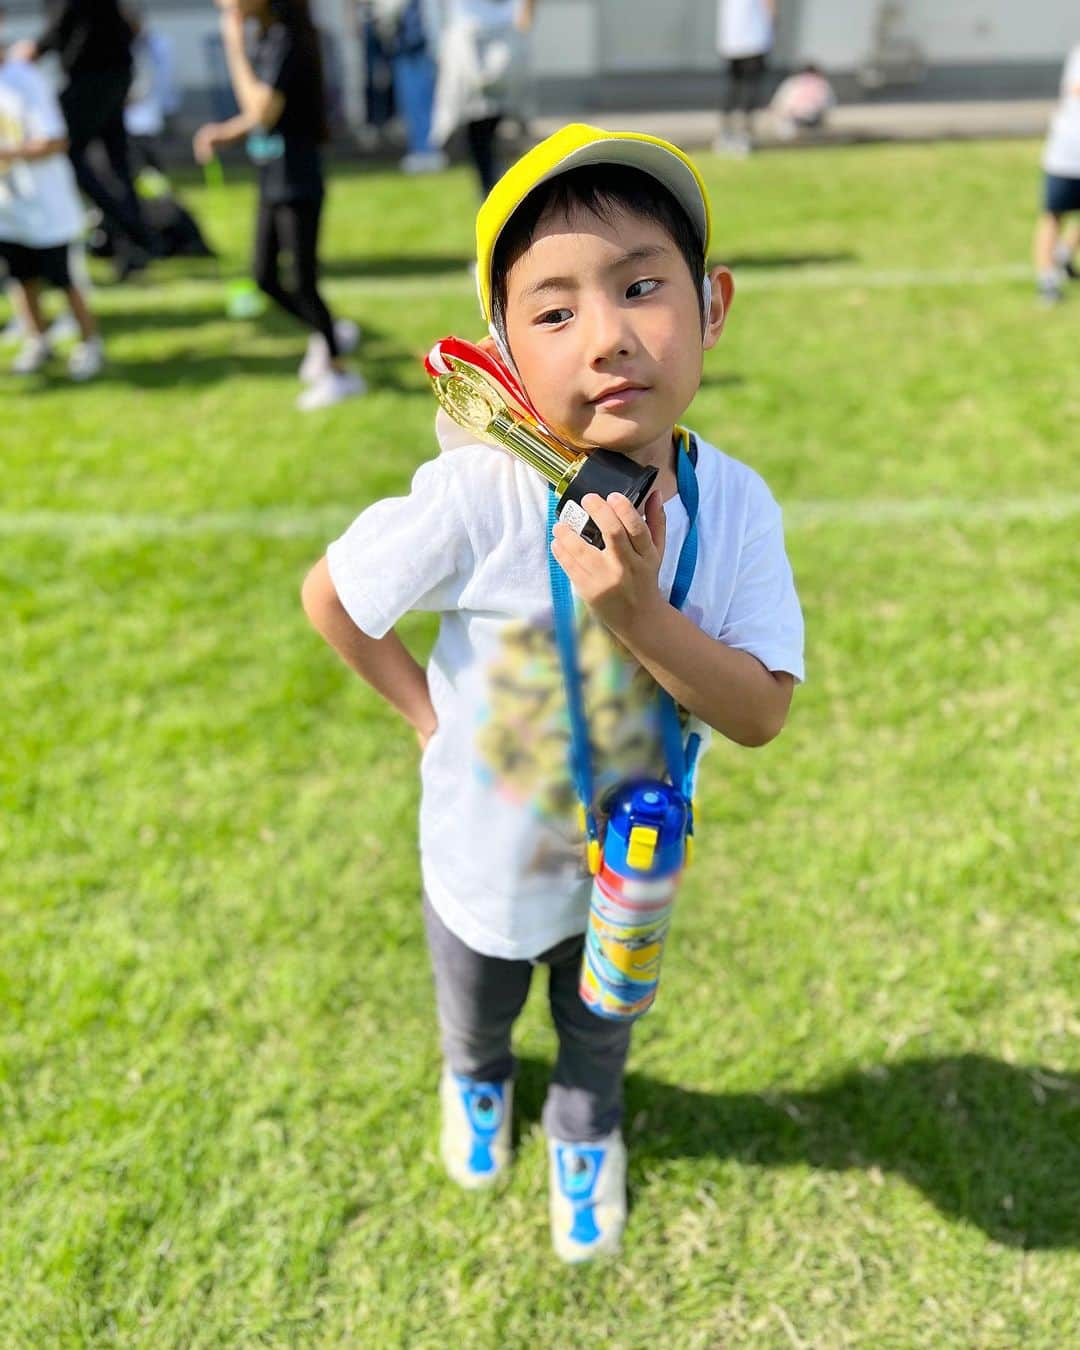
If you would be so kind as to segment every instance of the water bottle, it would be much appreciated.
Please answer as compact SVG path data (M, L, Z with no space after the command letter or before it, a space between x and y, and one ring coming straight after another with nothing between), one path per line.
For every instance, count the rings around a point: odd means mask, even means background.
M667 783L652 779L632 781L617 788L606 804L609 816L600 863L594 879L578 989L583 1002L596 1015L613 1020L633 1020L647 1011L656 997L662 955L680 875L687 859L690 821L689 805L682 793Z

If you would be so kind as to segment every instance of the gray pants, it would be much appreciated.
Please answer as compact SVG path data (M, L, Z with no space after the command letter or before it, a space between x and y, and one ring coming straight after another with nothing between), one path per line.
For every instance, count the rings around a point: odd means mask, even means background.
M605 1137L621 1122L623 1074L633 1024L603 1019L588 1011L577 993L583 936L570 937L532 960L509 960L477 954L445 927L425 895L424 913L432 962L444 1057L453 1071L482 1081L498 1082L513 1076L514 1066L511 1044L512 1026L525 1004L535 964L549 966L549 1001L560 1047L543 1114L543 1124L548 1136L569 1142L587 1142Z

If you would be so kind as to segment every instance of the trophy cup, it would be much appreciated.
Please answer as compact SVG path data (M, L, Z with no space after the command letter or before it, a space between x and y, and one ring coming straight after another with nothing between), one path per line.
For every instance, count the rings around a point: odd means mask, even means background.
M594 492L605 498L612 492L623 493L640 512L656 477L656 467L639 465L616 451L597 449L586 452L568 447L548 430L512 372L486 351L463 339L448 337L435 344L424 361L440 405L454 422L489 442L507 450L537 470L551 484L557 495L557 517L593 546L604 549L603 536L580 503L584 497Z

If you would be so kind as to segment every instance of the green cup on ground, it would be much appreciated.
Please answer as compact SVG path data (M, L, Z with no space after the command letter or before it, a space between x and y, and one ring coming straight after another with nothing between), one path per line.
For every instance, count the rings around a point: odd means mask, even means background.
M241 278L227 284L225 291L225 306L228 317L234 319L248 319L258 317L265 311L266 305L265 297L251 278Z
M225 307L228 318L240 320L255 318L263 314L266 307L266 298L251 278L241 278L225 284ZM207 188L213 193L220 193L224 187L224 171L220 160L216 156L204 165L204 176Z

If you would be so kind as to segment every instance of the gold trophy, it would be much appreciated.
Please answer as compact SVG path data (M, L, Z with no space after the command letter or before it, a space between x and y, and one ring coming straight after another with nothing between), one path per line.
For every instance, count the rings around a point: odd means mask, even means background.
M455 423L492 444L504 448L538 471L554 488L557 498L557 517L595 547L604 548L602 535L580 503L593 491L606 498L612 491L624 494L640 512L657 474L655 467L639 465L619 452L601 449L585 451L569 447L547 430L513 373L487 351L463 339L448 337L435 344L424 361L440 404Z

